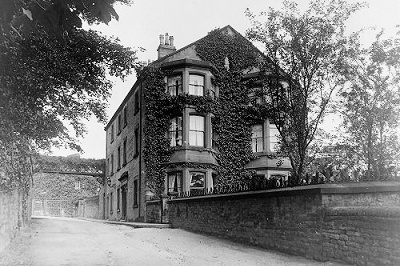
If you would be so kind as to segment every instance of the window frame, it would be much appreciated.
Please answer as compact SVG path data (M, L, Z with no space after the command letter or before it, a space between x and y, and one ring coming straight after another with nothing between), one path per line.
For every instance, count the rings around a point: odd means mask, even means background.
M252 152L255 153L260 153L264 151L264 127L262 123L258 123L253 125L252 126L251 144ZM254 136L255 130L254 132L254 128L257 126L260 126L261 128L261 136ZM255 144L256 144L255 149L254 151L253 141L256 140ZM257 145L259 141L260 139L261 141L261 145ZM261 149L260 151L258 148L259 146Z
M196 191L200 190L205 189L207 184L206 183L206 172L200 171L189 171L189 191L195 190ZM192 186L192 174L201 174L203 177L203 185L202 187L198 187Z
M117 149L117 171L119 171L121 167L121 147L120 145Z
M134 146L135 144L134 151L134 158L135 158L139 155L140 143L140 136L139 127L137 127L134 132Z
M121 131L121 114L118 114L117 121L117 136L120 135Z
M139 112L140 108L140 96L139 91L141 90L137 89L134 94L134 113L135 115Z
M181 94L183 94L184 90L183 85L183 81L184 77L183 73L179 72L181 73L175 73L171 75L167 76L166 91L167 94L171 96L177 96ZM180 78L181 83L176 83L173 85L169 85L169 80L177 77L181 77ZM171 88L175 88L176 89L171 90L169 89ZM175 92L173 93L171 93L171 91Z
M133 183L134 183L133 186L134 184L133 193L133 208L137 208L138 206L138 181L136 178Z
M202 97L203 96L205 95L205 88L206 78L204 74L195 72L193 73L189 73L189 77L188 92L189 95L198 96ZM202 79L202 85L194 84L191 83L191 78L192 76L201 77ZM201 90L201 95L197 94L191 93L191 87L195 87L195 89L198 89L199 87L203 88Z
M127 139L126 136L123 142L123 146L122 161L122 166L125 166L127 163Z
M179 115L174 117L169 121L170 125L169 127L167 136L169 141L170 141L170 147L179 147L183 145L183 115ZM174 130L171 130L174 122L176 126ZM171 140L174 140L174 144L173 146L173 141ZM180 131L180 136L179 134ZM180 120L180 124L179 122ZM180 140L180 144L179 142Z
M114 173L114 155L112 152L110 161L111 163L111 170L110 175L112 176Z
M189 124L188 128L189 130L188 134L189 138L188 140L189 146L196 147L205 147L206 143L205 144L206 126L206 118L204 115L196 113L191 113L193 114L189 114ZM201 117L203 120L203 130L191 129L191 122L193 117ZM190 140L191 140L191 133L193 132L197 133L202 131L203 135L202 142L204 143L201 145L197 145L197 134L196 137L196 145L193 145Z
M123 110L123 124L124 122L123 127L124 129L127 125L127 106L125 106Z
M169 195L182 193L183 189L183 172L181 171L172 171L167 173L167 194ZM170 179L171 177L175 179L173 183L173 187L170 187L171 184ZM178 176L179 173L179 178Z
M110 143L113 143L114 139L114 123L111 124L110 133L110 140L111 138Z

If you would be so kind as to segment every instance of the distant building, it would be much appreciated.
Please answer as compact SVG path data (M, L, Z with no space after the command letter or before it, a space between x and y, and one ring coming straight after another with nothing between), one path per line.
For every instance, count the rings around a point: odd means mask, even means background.
M145 206L146 195L152 194L146 185L146 174L144 160L144 146L145 105L143 91L146 85L139 78L134 85L106 126L106 160L107 168L106 173L107 183L100 193L103 218L114 220L145 221ZM165 194L173 192L188 192L198 189L211 189L214 184L215 172L212 165L218 165L215 155L219 152L213 145L212 121L213 113L199 113L190 106L186 106L181 114L171 119L169 130L164 135L169 139L171 146L179 146L172 154L169 161L165 166L166 171L165 180ZM212 73L213 65L200 59L195 48L198 41L176 50L173 37L167 35L160 35L160 44L158 48L158 60L150 64L169 70L171 74L165 77L165 92L171 95L176 95L183 93L200 97L207 95L218 98L219 90L212 82ZM257 174L265 178L277 175L287 178L290 168L288 160L271 159L278 140L276 127L268 118L266 120L252 126L253 132L250 145L257 158L249 163L246 167L255 170ZM225 34L237 35L244 38L229 25L219 30ZM188 167L186 163L200 163L211 167L199 169ZM256 101L263 101L255 95L249 95ZM226 57L225 65L229 68L229 62Z

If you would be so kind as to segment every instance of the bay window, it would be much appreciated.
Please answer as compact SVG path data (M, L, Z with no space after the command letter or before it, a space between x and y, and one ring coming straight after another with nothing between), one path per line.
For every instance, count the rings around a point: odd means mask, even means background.
M204 94L204 76L195 74L190 74L189 77L189 92L188 90L189 95L203 96Z
M178 75L174 76L168 77L167 86L167 93L171 95L172 96L176 96L182 93L183 92L182 85L182 75Z
M170 120L170 126L168 134L168 137L170 141L170 144L172 147L177 146L181 146L182 144L182 117L180 116L178 117L176 117Z
M189 122L189 145L191 146L195 146L204 147L205 126L205 120L203 116L194 115L190 115Z

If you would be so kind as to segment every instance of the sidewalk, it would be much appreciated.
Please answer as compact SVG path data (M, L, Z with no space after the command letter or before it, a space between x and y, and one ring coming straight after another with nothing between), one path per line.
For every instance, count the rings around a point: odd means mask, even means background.
M170 224L165 224L147 223L133 222L117 221L113 221L96 219L92 219L79 217L79 219L95 222L101 223L114 224L125 225L130 226L136 228L171 228Z

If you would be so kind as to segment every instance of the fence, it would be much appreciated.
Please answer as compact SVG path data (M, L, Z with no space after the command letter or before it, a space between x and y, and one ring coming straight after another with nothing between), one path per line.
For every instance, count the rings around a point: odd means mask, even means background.
M32 202L32 215L35 216L46 216L67 217L77 216L76 210L76 206L72 201L68 200L63 200L47 199L43 200L37 199L33 199Z

